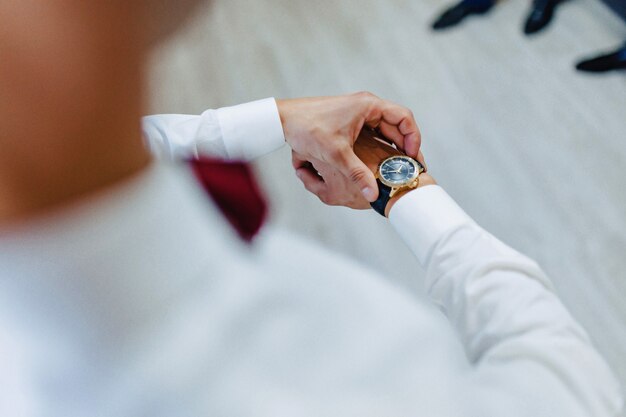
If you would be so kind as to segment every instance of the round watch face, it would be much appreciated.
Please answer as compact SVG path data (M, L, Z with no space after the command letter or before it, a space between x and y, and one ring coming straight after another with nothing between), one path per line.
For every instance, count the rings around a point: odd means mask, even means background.
M405 156L393 156L386 159L381 163L379 170L379 179L385 184L391 187L397 187L410 184L412 182L419 176L421 169L421 165L412 158Z

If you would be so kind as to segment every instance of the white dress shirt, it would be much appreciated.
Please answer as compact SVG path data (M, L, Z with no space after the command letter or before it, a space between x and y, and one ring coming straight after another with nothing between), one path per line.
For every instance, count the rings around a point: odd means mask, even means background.
M474 223L439 186L425 186L406 195L393 207L389 220L426 270L428 293L446 316L417 301L368 269L288 233L265 230L251 246L241 242L184 165L161 162L137 177L72 208L0 234L0 416L331 416L534 417L619 416L623 405L618 384L585 333L554 294L549 280L534 262L503 244ZM205 113L200 116L149 116L143 121L146 137L155 154L176 157L208 152L226 157L254 158L285 143L275 102L271 99Z

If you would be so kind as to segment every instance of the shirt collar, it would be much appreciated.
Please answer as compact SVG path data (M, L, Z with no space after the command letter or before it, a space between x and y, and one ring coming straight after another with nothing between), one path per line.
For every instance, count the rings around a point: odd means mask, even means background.
M209 265L209 260L219 260L220 252L234 249L244 253L248 250L239 240L195 181L190 171L182 166L156 164L131 179L60 213L41 218L15 229L0 231L0 305L0 314L24 326L37 327L41 337L60 334L90 338L93 343L111 342L124 335L121 329L129 330L143 320L153 319L153 312L171 303L197 280L209 278L215 265Z

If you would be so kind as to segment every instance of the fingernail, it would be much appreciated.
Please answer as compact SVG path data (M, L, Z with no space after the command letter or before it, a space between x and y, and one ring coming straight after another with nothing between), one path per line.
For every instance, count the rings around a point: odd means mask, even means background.
M366 187L361 190L364 197L367 201L371 202L375 200L375 192L372 188L368 187Z
M296 172L295 171L297 177L301 179L302 177L302 173L301 169L297 169Z

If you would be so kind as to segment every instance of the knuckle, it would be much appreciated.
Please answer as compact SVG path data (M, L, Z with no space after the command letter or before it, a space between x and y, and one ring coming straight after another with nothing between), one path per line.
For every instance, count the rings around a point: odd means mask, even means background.
M414 115L412 111L411 110L407 108L403 108L402 113L403 114L405 118L412 119L414 119Z
M356 96L361 98L368 99L374 98L375 96L374 94L368 91L360 91L354 94L356 95Z
M319 192L316 194L320 201L323 203L328 205L330 200L329 197L329 195L325 192Z
M335 196L328 194L326 194L324 200L323 199L324 204L328 205L333 206L337 205L337 199Z
M351 168L348 172L348 179L354 183L359 183L365 179L366 175L366 174L362 169L358 168L354 167L356 168Z
M302 183L305 189L310 192L312 193L316 193L314 192L318 190L315 189L315 185L310 179L303 177L299 177L299 179Z

